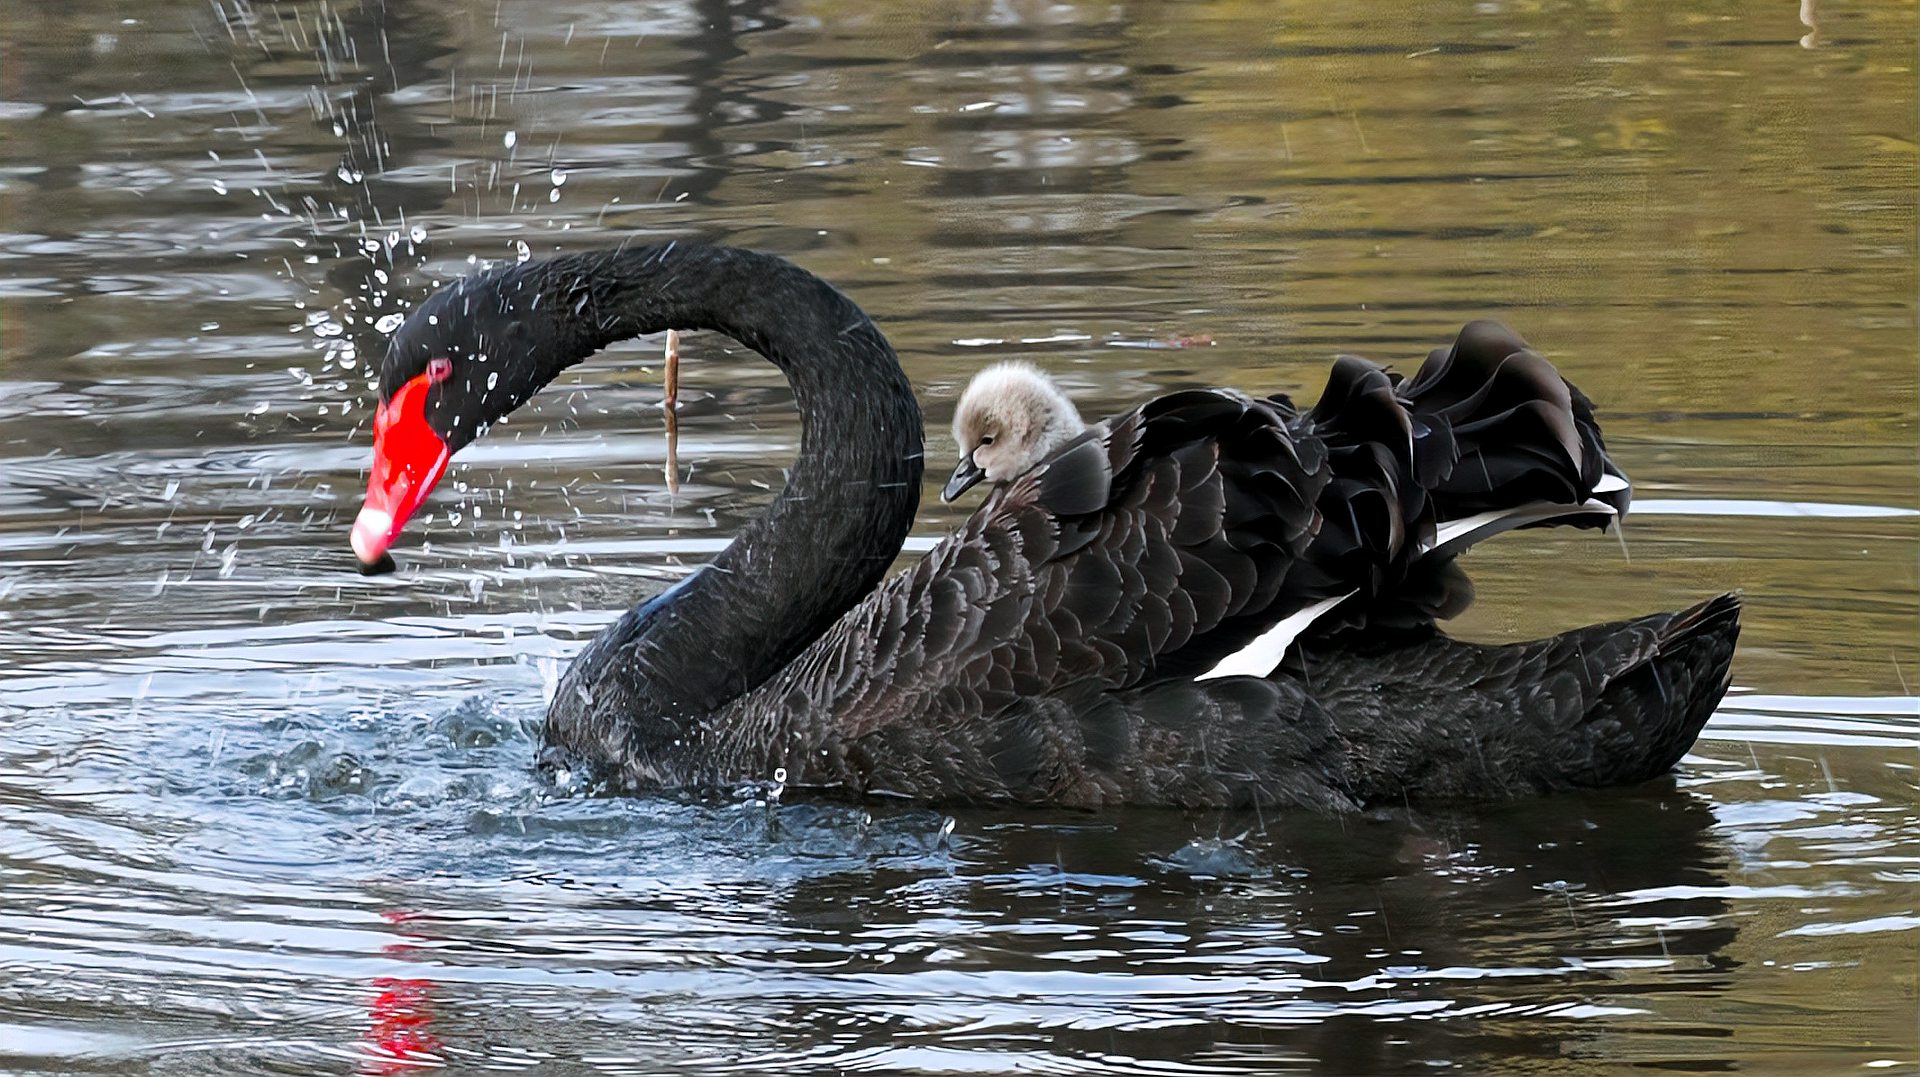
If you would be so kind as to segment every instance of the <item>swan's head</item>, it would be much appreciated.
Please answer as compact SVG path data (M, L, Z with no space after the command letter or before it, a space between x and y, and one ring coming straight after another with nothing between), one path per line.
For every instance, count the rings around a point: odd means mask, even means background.
M983 479L996 485L1025 473L1086 428L1073 404L1046 374L1027 362L1007 362L988 367L973 377L958 403L952 429L961 456L941 496L949 502Z
M539 280L517 267L458 280L421 302L392 336L380 371L379 404L374 420L374 456L365 503L352 527L351 542L364 572L391 568L386 552L443 475L452 455L525 400L559 370L559 343L544 322L527 316L539 299Z

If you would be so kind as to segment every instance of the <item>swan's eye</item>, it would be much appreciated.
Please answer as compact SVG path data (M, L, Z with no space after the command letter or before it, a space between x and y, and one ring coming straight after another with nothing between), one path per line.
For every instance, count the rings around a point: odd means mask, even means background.
M980 440L980 446L988 446L994 444L994 435L988 434L982 436Z

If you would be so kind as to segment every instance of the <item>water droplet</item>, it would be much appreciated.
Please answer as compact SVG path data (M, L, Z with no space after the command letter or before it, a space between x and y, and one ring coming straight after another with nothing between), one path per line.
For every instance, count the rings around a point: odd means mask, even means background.
M551 182L554 187L558 187L562 186L566 183L568 176L565 170L560 168L554 168L550 175Z
M508 149L513 149L517 143L517 132L510 130L503 135L503 144Z
M486 382L486 388L490 391L496 387L498 379L498 371L493 371L488 374Z
M174 499L180 487L180 482L176 479L170 479L165 486L161 496L163 500L170 501Z
M403 323L405 319L404 315L396 312L382 316L375 324L376 330L383 334L390 334L396 331Z
M516 240L516 261L522 263L531 259L531 250L525 241L521 240Z
M426 228L420 225L414 225L410 230L409 236L413 243L417 244L424 243L427 238L427 232Z

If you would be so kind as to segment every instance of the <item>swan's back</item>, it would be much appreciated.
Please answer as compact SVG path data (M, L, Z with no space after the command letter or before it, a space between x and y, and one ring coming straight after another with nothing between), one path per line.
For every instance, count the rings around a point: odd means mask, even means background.
M1325 453L1314 443L1292 445L1286 409L1229 390L1176 393L1091 428L1031 472L998 488L962 527L914 566L877 589L755 697L787 700L791 722L830 714L844 735L858 736L901 715L945 715L956 727L987 723L1023 698L1068 699L1198 673L1257 634L1286 590L1288 573L1314 538L1314 498L1330 477Z

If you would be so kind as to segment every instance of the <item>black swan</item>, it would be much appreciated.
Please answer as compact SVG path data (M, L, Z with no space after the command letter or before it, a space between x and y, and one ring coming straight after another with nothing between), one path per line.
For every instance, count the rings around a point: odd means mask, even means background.
M1376 802L1499 797L1647 780L1665 772L1687 751L1724 691L1738 626L1738 598L1506 647L1453 642L1433 626L1471 598L1454 556L1467 541L1513 522L1603 524L1627 508L1628 485L1607 457L1588 401L1504 328L1475 322L1408 381L1346 356L1313 410L1225 390L1179 391L1067 436L1036 466L1002 476L962 529L883 584L919 505L923 465L922 415L891 346L858 306L819 278L776 256L722 247L669 244L571 255L487 271L436 291L395 332L382 369L370 489L351 536L361 564L375 568L457 451L567 368L612 342L672 328L723 331L782 368L806 425L782 494L705 568L610 624L571 664L548 711L541 765L622 792L719 789L772 780L836 795L909 797L934 802L1072 805L1293 806L1345 811Z

